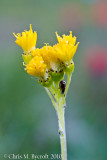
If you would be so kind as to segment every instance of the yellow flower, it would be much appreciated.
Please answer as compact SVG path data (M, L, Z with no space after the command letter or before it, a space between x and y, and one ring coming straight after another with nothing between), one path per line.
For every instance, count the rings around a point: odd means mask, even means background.
M38 77L44 77L46 70L46 64L44 62L42 57L40 56L36 56L34 57L33 57L31 61L30 60L29 64L25 65L26 66L25 70L26 70L28 74Z
M30 26L30 30L28 31L24 30L26 31L22 32L22 36L19 32L17 35L14 33L13 33L16 38L16 42L15 40L16 44L17 44L23 48L21 49L23 49L25 54L29 52L33 49L35 49L35 47L37 39L37 33L35 32L33 33L31 25Z
M38 55L42 56L43 59L48 68L48 69L52 69L58 71L60 71L62 68L63 67L62 64L65 64L70 65L74 55L77 49L79 43L78 42L75 46L76 40L76 36L72 37L72 32L70 32L70 35L63 35L63 37L60 37L56 32L57 40L58 38L58 43L52 47L53 46L46 45L42 48L41 49L37 48L37 49L32 51L32 56L36 56Z
M53 68L55 68L58 64L58 60L56 56L55 55L55 51L54 53L53 47L46 44L46 46L44 46L44 47L40 49L38 48L32 51L32 55L35 56L40 55L43 59L45 64L47 65L48 69Z
M71 61L77 49L79 43L78 42L75 46L76 41L76 37L74 37L76 36L72 37L72 32L70 32L70 35L66 36L67 35L63 35L63 37L60 37L57 33L56 31L57 40L58 38L58 43L55 45L53 47L54 50L56 55L55 55L57 58L58 59L62 62L64 63L68 63L68 65Z

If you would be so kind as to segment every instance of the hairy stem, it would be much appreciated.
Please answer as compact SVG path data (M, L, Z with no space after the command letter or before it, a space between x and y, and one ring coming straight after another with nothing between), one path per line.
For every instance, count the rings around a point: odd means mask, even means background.
M52 103L55 108L56 109L57 109L57 105L52 96L48 88L45 87L45 89L47 93L50 98Z
M67 76L67 83L65 91L65 95L67 95L68 90L71 80L71 75L72 77L71 73L68 73Z
M59 131L60 140L61 148L61 152L62 160L67 160L67 153L66 138L65 123L64 110L65 109L61 107L63 106L59 106L59 109L57 111L58 117Z
M65 97L67 93L71 79L71 74L69 74L71 73L67 74L68 78L67 80L67 84L65 92L65 94L62 93L59 87L59 82L56 83L56 82L52 84L49 88L45 88L45 89L49 96L55 109L56 109L58 117L59 133L61 148L61 152L62 160L67 160L67 153L66 138L65 123L65 119L64 115L65 111L64 104L65 106Z

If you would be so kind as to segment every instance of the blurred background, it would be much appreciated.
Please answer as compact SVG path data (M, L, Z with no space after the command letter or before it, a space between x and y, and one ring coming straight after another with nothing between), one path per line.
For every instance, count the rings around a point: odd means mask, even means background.
M60 146L58 132L57 116L49 98L44 89L37 81L38 80L26 73L22 64L22 49L14 43L15 39L12 33L20 33L25 29L29 29L29 24L32 24L32 28L37 31L38 34L37 47L42 47L46 43L52 45L58 42L54 33L57 31L59 35L68 34L72 30L80 44L74 57L75 66L75 70L72 77L72 82L70 86L67 98L66 119L67 142L68 152L68 160L107 160L107 0L55 0L51 1L47 0L20 0L16 1L12 0L0 0L0 154L14 153L17 154L30 153L41 154L60 153ZM0 160L3 160L3 156Z

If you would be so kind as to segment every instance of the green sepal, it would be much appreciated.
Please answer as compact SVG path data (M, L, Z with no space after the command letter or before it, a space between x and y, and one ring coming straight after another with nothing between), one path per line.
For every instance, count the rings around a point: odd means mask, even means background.
M64 71L67 73L72 73L74 70L74 62L73 62L70 64L65 66Z
M64 75L64 71L62 70L58 72L56 71L50 71L50 74L54 82L55 81L59 81L63 79Z
M53 82L51 76L50 76L45 80L42 78L39 79L39 83L45 87L49 87L52 83Z
M28 64L31 60L32 59L32 55L27 55L23 54L22 57L24 61L24 63Z

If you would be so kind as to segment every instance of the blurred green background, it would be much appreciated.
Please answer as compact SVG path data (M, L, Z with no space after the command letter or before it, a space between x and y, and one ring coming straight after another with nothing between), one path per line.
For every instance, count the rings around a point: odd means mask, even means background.
M38 34L37 47L42 47L46 42L52 45L57 42L55 34L56 30L60 35L65 34L69 34L70 29L80 43L74 58L75 66L75 70L72 77L72 82L70 86L67 98L66 119L67 142L68 152L68 160L107 160L107 1L105 0L29 0L0 0L0 155L11 153L19 154L28 153L43 154L60 153L60 146L58 132L57 116L48 96L45 92L44 88L36 81L38 80L26 73L22 64L22 49L14 43L15 39L12 33L20 33L25 29L29 29L29 24L32 24L33 30L36 30ZM0 159L3 160L3 156Z

